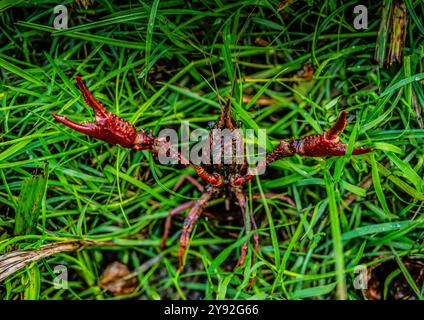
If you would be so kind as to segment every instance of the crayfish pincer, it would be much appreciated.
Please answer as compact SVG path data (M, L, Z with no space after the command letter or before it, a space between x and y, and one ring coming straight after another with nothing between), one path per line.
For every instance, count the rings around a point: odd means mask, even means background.
M147 132L141 129L137 131L135 127L126 121L106 110L100 102L96 100L88 89L85 83L80 77L76 77L78 87L86 103L95 110L95 122L85 123L76 123L63 116L53 114L56 120L75 130L113 145L119 144L123 147L138 150L149 150L156 154L163 152L187 166L192 167L204 182L205 186L200 185L193 177L189 178L203 193L199 199L187 202L170 211L165 224L162 246L165 245L170 230L172 216L191 208L184 222L180 240L178 255L180 271L183 267L185 254L193 228L209 201L213 198L225 196L230 199L235 199L241 210L245 232L252 229L255 251L259 252L259 242L256 224L252 212L246 213L246 198L242 186L259 172L263 172L268 165L277 160L297 154L301 156L308 157L343 156L346 152L347 145L340 141L339 135L344 129L347 123L346 112L341 113L336 123L328 131L321 134L298 139L283 140L260 161L256 163L255 171L250 169L246 156L240 157L233 152L231 152L224 163L216 163L217 155L228 149L229 144L233 144L233 151L239 147L237 139L226 140L221 138L217 139L213 133L218 130L234 133L240 129L240 125L232 116L230 99L222 110L219 119L213 126L208 138L209 149L215 150L210 152L207 160L202 163L195 163L182 154L166 139L153 136L151 132ZM248 243L244 242L237 265L242 265L246 258ZM356 155L372 152L372 148L354 148L351 154ZM273 196L273 194L265 194L265 196Z

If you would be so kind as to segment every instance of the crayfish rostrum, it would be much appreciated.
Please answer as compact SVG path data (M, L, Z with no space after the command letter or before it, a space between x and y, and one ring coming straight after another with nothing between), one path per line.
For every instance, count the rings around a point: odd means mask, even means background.
M189 242L191 232L196 222L201 215L209 200L216 197L225 196L235 199L240 208L244 224L244 230L253 230L254 250L259 251L259 244L258 235L255 231L257 227L252 212L246 214L246 198L243 191L243 185L255 176L256 172L266 168L269 164L282 158L298 155L308 157L345 156L347 146L339 141L339 133L343 131L347 123L345 111L341 113L336 123L328 131L321 134L298 139L283 140L256 165L256 171L251 171L245 158L237 162L235 157L229 162L222 164L197 164L186 158L166 139L155 137L151 132L147 132L142 129L138 130L128 122L106 110L100 102L96 100L88 89L85 83L80 77L76 77L78 87L86 103L94 109L96 122L87 123L77 123L53 113L54 118L69 127L80 132L113 145L117 144L127 148L138 150L149 150L155 154L166 152L183 164L192 167L206 184L204 188L193 178L188 178L204 191L199 199L185 203L170 211L166 221L162 243L164 247L171 225L171 217L187 209L191 208L184 222L178 252L179 266L182 270L185 252ZM214 126L215 129L228 130L233 131L240 128L240 124L232 117L230 98ZM237 266L243 265L246 257L248 246L246 241L242 246ZM351 154L356 155L372 152L372 148L354 148ZM208 142L212 143L213 137L210 133ZM224 140L222 140L219 147L224 149Z

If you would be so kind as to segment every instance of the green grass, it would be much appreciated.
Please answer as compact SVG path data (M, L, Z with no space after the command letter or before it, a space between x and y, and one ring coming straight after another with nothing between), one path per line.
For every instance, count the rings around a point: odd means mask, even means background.
M69 29L60 31L53 28L53 1L39 1L36 7L23 2L0 1L0 254L70 240L81 240L86 244L80 250L59 253L32 263L0 283L0 298L5 299L159 299L365 299L363 292L354 288L355 268L361 264L371 267L382 260L394 260L399 267L398 272L419 298L424 296L422 284L416 283L404 263L405 257L423 259L424 144L423 105L424 53L423 2L406 0L409 17L402 63L389 66L380 63L389 45L380 25L383 12L379 3L368 4L368 30L355 30L353 25L355 1L296 1L282 9L277 9L281 1L209 0L186 2L165 0L120 4L98 1L86 9L66 0L69 13ZM185 272L178 273L177 251L182 217L174 219L168 247L162 251L159 246L165 218L169 210L201 194L188 182L175 193L169 191L183 174L193 172L180 166L166 166L154 162L148 152L131 151L89 138L54 121L51 112L69 116L76 121L91 121L93 114L84 104L73 79L75 75L83 76L96 97L111 111L144 129L179 128L182 121L189 121L191 129L205 128L220 115L218 95L229 98L233 79L237 77L233 102L235 118L244 122L244 128L267 128L268 148L280 140L323 132L334 123L341 110L348 110L350 123L340 138L350 146L371 146L376 151L369 155L322 159L294 157L275 162L265 173L246 186L248 204L258 223L261 249L252 266L249 257L254 254L251 246L245 267L233 270L244 241L241 216L235 204L230 209L238 218L233 221L201 218L194 230L187 255ZM139 284L132 294L114 297L99 286L99 276L112 261L121 261L136 274ZM69 289L54 288L55 268L58 264L68 267ZM276 199L252 200L252 194L283 193L295 201L295 207ZM292 81L296 74L308 62L314 63L314 80ZM225 217L222 199L216 199L206 210ZM274 100L271 105L259 103L263 97ZM257 278L249 291L250 276ZM376 46L380 61L374 61ZM243 103L242 96L253 98Z

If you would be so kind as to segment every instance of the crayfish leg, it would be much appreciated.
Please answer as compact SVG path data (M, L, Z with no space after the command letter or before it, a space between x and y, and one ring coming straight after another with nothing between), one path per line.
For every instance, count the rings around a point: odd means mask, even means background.
M160 246L162 249L165 248L166 244L170 231L172 223L172 218L176 215L193 206L194 202L195 201L189 201L185 203L176 207L169 212L165 222L164 232L162 238L162 240Z
M247 230L249 229L253 231L254 249L257 254L259 251L259 236L257 232L254 232L257 230L257 226L253 216L251 212L249 212L249 216L246 220L246 201L244 193L241 189L237 189L233 191L240 207L243 219L245 234L247 234ZM248 245L248 240L242 245L239 259L235 267L235 269L244 264L247 255ZM254 257L253 255L252 259L253 261Z
M180 238L180 245L178 251L179 269L180 273L184 267L184 258L189 242L191 233L198 219L202 213L207 203L213 195L215 193L211 190L206 192L202 195L200 199L196 200L194 205L187 216L184 222L182 232Z

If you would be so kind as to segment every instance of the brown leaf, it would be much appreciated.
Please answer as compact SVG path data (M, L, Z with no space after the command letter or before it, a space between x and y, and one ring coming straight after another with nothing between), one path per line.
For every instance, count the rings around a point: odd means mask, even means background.
M107 266L103 272L99 280L101 287L107 290L116 296L128 294L132 293L135 289L138 283L137 279L131 275L129 270L127 266L121 262L115 261Z

